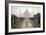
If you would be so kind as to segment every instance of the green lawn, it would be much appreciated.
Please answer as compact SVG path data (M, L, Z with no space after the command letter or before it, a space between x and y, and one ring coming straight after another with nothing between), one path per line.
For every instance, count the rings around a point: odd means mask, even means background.
M19 18L20 19L16 19L14 24L12 20L11 25L12 30L14 28L20 28L22 24L24 21L23 20L25 19ZM35 22L34 20L30 19L30 21L34 28L36 28L40 27L40 24L37 19Z
M21 24L22 24L22 20L24 19L20 18L18 19L16 19L14 24L12 20L11 25L11 27L14 28L20 28Z
M31 20L33 27L36 28L40 27L40 23L37 21Z

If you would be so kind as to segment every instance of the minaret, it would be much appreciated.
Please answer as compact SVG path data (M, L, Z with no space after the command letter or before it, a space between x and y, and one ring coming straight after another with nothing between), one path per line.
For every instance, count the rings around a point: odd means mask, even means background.
M21 17L21 9L19 12L19 17Z

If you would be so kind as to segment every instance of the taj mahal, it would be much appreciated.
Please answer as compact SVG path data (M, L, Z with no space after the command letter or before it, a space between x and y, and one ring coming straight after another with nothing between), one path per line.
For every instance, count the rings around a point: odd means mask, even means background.
M32 17L32 15L28 10L27 8L24 13L20 14L22 13L20 12L19 16L26 18L28 18Z

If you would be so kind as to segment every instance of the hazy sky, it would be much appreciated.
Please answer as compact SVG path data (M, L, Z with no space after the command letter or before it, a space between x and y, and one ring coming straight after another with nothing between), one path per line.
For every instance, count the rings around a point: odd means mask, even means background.
M23 14L26 10L27 8L27 10L32 16L31 17L39 12L39 14L41 10L40 9L42 8L38 7L28 6L10 6L12 7L11 10L12 10L12 14L17 15L15 16L20 16L20 14L23 15Z

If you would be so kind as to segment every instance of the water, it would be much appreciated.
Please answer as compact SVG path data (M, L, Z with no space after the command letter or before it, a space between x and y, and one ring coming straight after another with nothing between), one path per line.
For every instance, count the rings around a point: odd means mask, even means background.
M21 24L21 28L33 28L33 24L32 26L30 19L25 19L22 21L24 21L22 25Z

